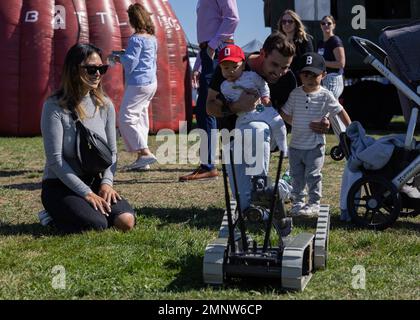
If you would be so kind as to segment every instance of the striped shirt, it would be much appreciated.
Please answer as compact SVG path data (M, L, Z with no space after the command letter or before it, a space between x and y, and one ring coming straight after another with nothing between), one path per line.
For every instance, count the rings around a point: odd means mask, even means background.
M324 145L326 142L324 134L318 134L311 130L309 126L312 121L319 121L326 116L334 116L341 112L344 109L331 92L321 86L318 91L311 93L305 93L302 87L298 87L291 93L288 100L282 109L284 113L292 117L292 126L290 147L301 150L310 150L321 144Z

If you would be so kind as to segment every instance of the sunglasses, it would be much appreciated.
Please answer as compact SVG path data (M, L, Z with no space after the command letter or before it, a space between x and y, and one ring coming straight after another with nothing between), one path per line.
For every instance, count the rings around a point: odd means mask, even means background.
M321 22L321 25L324 26L330 26L334 23L330 22Z
M289 20L283 19L285 20L281 20L281 24L284 25L289 24L293 24L294 22L294 20Z
M97 72L98 70L101 75L102 75L106 73L108 69L109 66L107 65L96 66L92 65L87 65L83 66L80 66L85 69L86 69L87 74L91 75L95 75Z

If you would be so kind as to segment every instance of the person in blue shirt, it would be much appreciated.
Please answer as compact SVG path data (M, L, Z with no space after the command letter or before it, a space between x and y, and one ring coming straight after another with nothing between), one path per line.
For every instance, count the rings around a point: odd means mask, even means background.
M150 150L148 146L149 120L148 110L150 102L156 93L157 85L156 67L157 53L157 40L155 36L155 27L151 19L151 14L145 9L143 5L137 3L129 6L127 10L131 27L136 31L129 39L127 48L124 53L115 59L123 65L125 73L125 91L119 114L119 129L127 151L133 153L137 153L137 159L125 168L128 170L148 169L151 164L157 161L156 157Z

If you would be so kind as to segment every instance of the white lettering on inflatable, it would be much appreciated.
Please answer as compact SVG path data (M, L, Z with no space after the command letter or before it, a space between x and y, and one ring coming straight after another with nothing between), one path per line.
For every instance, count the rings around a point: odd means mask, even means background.
M160 27L164 27L166 29L172 28L176 30L177 31L181 29L181 27L179 24L177 19L173 19L172 17L162 16L157 16Z
M81 17L84 16L85 16L85 12L76 12L78 11L74 12L74 13L77 17L79 23L83 22L82 21Z
M157 16L158 22L160 27L163 27L163 23L161 17L159 16Z
M66 29L66 10L64 6L60 5L55 5L53 11L52 25L54 30L61 29ZM25 15L25 22L36 23L39 19L39 12L35 10L27 11ZM177 31L181 29L180 25L176 19L169 18L164 16L164 24L168 27L173 28ZM82 11L75 11L74 13L76 16L79 23L83 22L81 17L86 16L86 12ZM105 16L108 15L107 12L97 12L96 15L100 17L102 25L106 23ZM114 15L118 26L128 26L128 22L120 22L117 14ZM161 26L163 24L159 15L158 19Z
M29 22L33 23L38 21L39 13L38 11L28 11L27 13L26 11L25 22Z
M95 14L101 16L101 20L102 24L105 24L105 21L104 16L108 13L104 12L98 12Z
M181 29L180 25L179 24L177 19L174 19L171 17L168 18L169 25L177 31Z
M115 16L116 18L117 25L122 26L127 26L128 24L129 23L125 22L120 23L119 20L117 13Z
M57 30L58 29L66 29L66 10L64 6L60 5L56 5L54 9L53 25L53 29Z

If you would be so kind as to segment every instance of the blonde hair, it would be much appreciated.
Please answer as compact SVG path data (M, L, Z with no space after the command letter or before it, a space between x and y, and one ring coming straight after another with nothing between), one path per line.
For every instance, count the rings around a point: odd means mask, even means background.
M129 17L129 21L131 25L135 30L136 32L141 33L145 32L151 35L155 35L155 27L152 21L151 16L152 14L147 11L144 6L138 3L130 5L127 11Z
M65 109L70 110L75 110L77 113L80 119L86 118L86 112L81 102L85 94L84 84L80 75L82 62L91 55L95 53L101 57L101 50L93 45L91 44L83 44L77 43L69 49L64 62L60 88L53 96L57 97L60 106ZM94 101L96 108L103 107L105 106L106 95L103 90L101 82L100 82L97 88L90 90L90 94Z
M296 26L295 31L294 40L297 40L301 42L304 41L309 41L308 36L305 30L305 27L301 20L300 16L295 12L292 10L288 9L283 12L278 22L278 26L279 32L283 33L285 35L287 34L283 31L281 22L282 20L285 15L289 15L294 21Z

